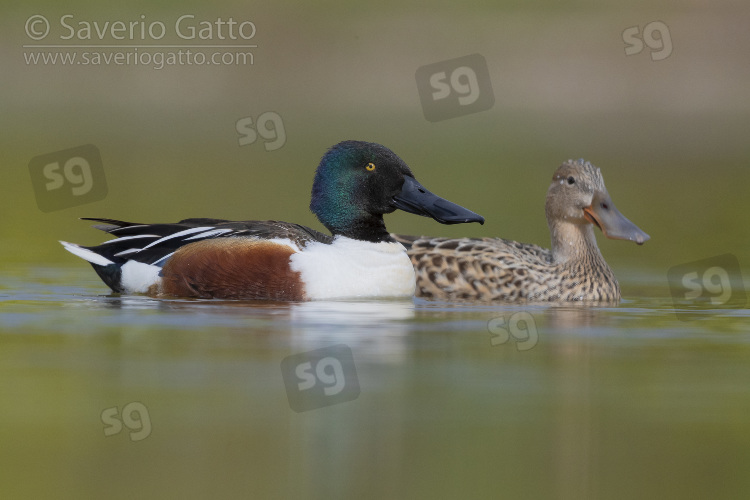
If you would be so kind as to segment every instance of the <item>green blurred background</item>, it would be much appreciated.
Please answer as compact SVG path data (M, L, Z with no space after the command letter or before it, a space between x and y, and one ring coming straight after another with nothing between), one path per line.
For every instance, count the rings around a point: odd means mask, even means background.
M715 310L704 304L680 319L666 285L668 268L729 252L749 269L750 105L750 5L740 1L434 2L422 7L390 1L354 5L340 0L309 5L287 2L132 2L125 5L73 0L61 3L5 1L0 8L0 108L3 185L0 212L0 498L501 498L746 498L748 493L750 372L747 309ZM601 249L623 285L624 303L614 308L451 305L419 301L263 304L187 301L105 296L107 289L85 263L62 250L57 239L92 245L105 237L77 217L106 217L145 222L173 221L187 217L288 220L323 229L307 208L314 169L327 147L347 138L385 143L407 161L425 187L486 216L487 224L448 226L401 212L386 217L390 231L457 236L496 236L549 245L543 202L554 169L566 159L584 157L600 167L617 208L653 237L645 246L599 238ZM169 28L180 15L193 14L196 20L250 20L257 26L252 66L101 66L27 65L25 22L35 14L56 22L67 13L76 21L163 21ZM352 345L363 390L358 401L300 414L290 411L279 368L282 358L336 342ZM424 118L414 75L419 67L476 53L486 58L496 103L487 111L433 123ZM89 143L100 150L109 193L100 201L44 214L37 205L29 171L31 158ZM527 352L490 344L487 323L520 307L532 313L539 326L539 346ZM154 437L133 444L125 434L103 437L101 411L136 401L149 406ZM282 148L267 152L262 139L241 147L237 121L274 111L282 118L287 140ZM667 25L673 52L663 60L653 60L651 47L628 57L623 31L657 22Z
M430 220L401 213L386 217L393 232L465 236L496 236L549 245L542 204L553 170L565 159L584 157L600 167L617 208L653 237L644 247L599 238L603 252L616 270L639 268L663 279L667 268L688 261L724 253L735 253L744 267L750 255L746 194L750 183L748 132L750 123L749 6L740 2L516 2L434 3L422 8L395 1L375 4L258 2L167 2L109 6L75 0L62 6L49 2L4 4L0 23L3 69L0 73L3 164L6 193L0 202L4 220L0 227L0 265L23 263L79 264L57 245L58 238L90 245L103 239L76 218L89 215L155 223L199 216L235 219L282 219L322 228L307 209L313 171L326 148L345 138L382 142L402 156L427 188L486 216L486 225L444 227ZM254 65L240 66L90 66L26 65L24 22L37 13L52 21L52 35L64 33L56 23L64 13L75 16L69 21L162 20L170 32L160 43L178 41L170 33L178 16L191 13L198 20L251 20L256 26ZM94 144L101 151L109 192L103 201L43 214L36 204L28 170L32 157L84 144ZM491 110L433 123L423 117L414 73L420 66L474 53L486 57L496 101ZM272 110L282 118L288 140L279 150L265 151L262 140L240 147L236 121ZM668 26L674 51L665 60L652 60L649 46L637 55L626 56L623 30L661 20ZM125 44L107 37L102 43Z

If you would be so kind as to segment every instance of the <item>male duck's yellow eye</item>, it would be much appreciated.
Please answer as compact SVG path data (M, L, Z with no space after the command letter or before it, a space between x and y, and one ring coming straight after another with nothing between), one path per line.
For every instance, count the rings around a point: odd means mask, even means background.
M374 163L368 163L366 166L366 170L370 171L374 171L376 167Z

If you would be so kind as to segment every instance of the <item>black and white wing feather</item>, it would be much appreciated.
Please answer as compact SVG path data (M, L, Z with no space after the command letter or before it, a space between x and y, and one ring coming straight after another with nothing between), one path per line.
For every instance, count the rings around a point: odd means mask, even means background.
M169 257L181 247L201 240L236 237L270 239L288 239L301 248L312 242L332 243L333 237L300 225L276 221L230 221L219 219L186 219L177 223L159 224L147 224L133 223L111 219L91 218L82 219L103 223L93 226L117 237L99 245L86 247L61 241L65 248L95 265L104 266L114 264L120 266L129 260L162 267Z

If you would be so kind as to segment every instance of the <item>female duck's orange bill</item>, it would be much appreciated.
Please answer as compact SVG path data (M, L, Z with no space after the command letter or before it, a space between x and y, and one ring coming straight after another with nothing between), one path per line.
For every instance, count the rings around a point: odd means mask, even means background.
M585 218L600 229L607 238L614 239L620 239L633 241L640 245L651 238L649 235L643 231L618 211L607 192L597 192L594 196L591 205L583 209Z

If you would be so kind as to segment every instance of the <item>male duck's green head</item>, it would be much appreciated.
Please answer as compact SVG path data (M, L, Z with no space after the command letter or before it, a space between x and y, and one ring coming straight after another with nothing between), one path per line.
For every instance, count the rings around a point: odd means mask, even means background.
M335 145L323 156L315 174L310 208L320 221L334 234L361 240L377 242L391 240L383 221L383 215L399 209L419 215L431 217L444 224L475 222L484 223L484 218L475 213L431 193L418 183L406 163L389 149L379 144L349 140Z

